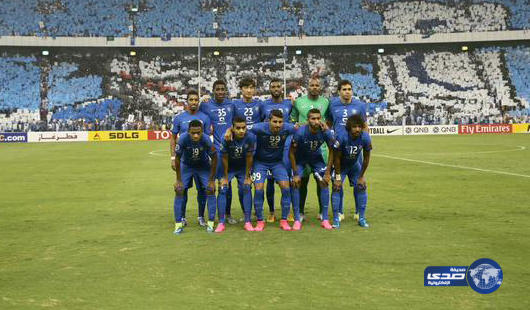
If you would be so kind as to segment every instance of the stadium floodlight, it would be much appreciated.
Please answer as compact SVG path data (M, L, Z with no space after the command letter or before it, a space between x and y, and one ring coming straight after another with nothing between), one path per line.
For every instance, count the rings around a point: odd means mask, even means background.
M468 51L468 46L465 46L465 45L461 47L461 50L464 51Z
M136 51L132 50L131 52L130 50L130 54L129 52L130 56L136 56Z
M215 56L219 56L220 54L220 52L218 51L214 51L213 54Z
M383 48L378 48L377 52L380 54L383 54L385 51L385 49Z
M43 50L42 53L43 56L48 56L49 55L49 51L45 50Z
M297 55L301 55L302 53L302 51L300 50L296 50L295 53Z

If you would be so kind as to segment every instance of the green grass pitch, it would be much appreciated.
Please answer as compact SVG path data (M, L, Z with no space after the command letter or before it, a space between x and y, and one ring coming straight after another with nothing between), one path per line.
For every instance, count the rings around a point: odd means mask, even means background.
M32 144L1 144L0 150L0 309L197 309L210 307L224 309L529 309L530 171L530 135L505 135L374 137L373 158L366 178L369 185L368 219L372 227L364 231L352 222L352 191L346 191L346 218L340 230L326 231L320 228L315 218L317 208L314 184L310 184L307 210L309 220L300 232L280 232L277 223L267 225L265 232L245 233L241 224L230 226L224 234L208 234L196 225L195 190L191 190L188 218L191 222L182 236L173 235L173 174L170 167L167 141L151 142ZM428 266L468 266L479 258L492 258L503 267L504 282L497 291L489 295L478 294L468 287L423 287L423 271ZM236 198L232 208L237 218L242 215Z

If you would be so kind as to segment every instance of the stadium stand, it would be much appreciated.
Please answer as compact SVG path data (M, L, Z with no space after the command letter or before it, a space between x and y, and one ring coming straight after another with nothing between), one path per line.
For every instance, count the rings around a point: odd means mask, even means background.
M344 78L352 81L356 97L367 103L371 115L370 124L388 125L393 124L424 124L485 123L509 121L530 121L530 47L519 45L475 48L467 52L456 51L448 48L417 48L379 54L349 47L308 48L303 55L288 54L285 73L288 94L294 98L305 93L306 80L312 76L322 77L325 96L335 96L337 82ZM37 56L20 48L20 53L4 52L0 58L0 78L4 86L0 99L0 124L7 130L38 130L44 128L59 130L82 128L167 128L174 114L182 111L186 89L198 87L197 57L192 50L175 51L170 49L142 53L134 57L115 50L95 53L83 52L56 52L48 57ZM259 55L246 47L223 52L222 57L202 56L202 93L208 93L216 79L226 79L231 97L239 97L238 82L242 77L249 76L257 80L258 97L268 97L268 83L272 77L283 78L283 52L282 48L263 50Z
M2 90L0 93L0 110L5 109L22 108L34 110L38 108L40 101L40 71L35 57L16 56L18 55L11 56L3 55L0 59L0 85L2 85Z
M424 34L446 32L471 32L496 31L507 30L508 9L499 4L485 2L472 4L468 2L447 2L407 1L405 2L391 2L387 5L381 8L384 21L383 26L386 30L388 34Z
M49 81L48 100L51 106L63 106L63 105L75 102L82 102L87 100L100 98L102 94L101 86L102 82L102 77L90 75L82 77L69 77L72 73L78 70L78 65L65 62L54 65L49 73Z
M0 13L0 36L74 36L157 37L165 40L174 37L194 37L198 36L226 38L235 37L312 36L360 35L373 34L408 34L419 33L427 35L438 32L489 31L530 29L530 2L524 0L456 1L450 0L420 1L370 0L340 0L334 1L312 0L273 0L269 1L223 0L204 0L200 1L146 0L137 2L126 0L91 1L77 0L20 0L16 1L3 1Z

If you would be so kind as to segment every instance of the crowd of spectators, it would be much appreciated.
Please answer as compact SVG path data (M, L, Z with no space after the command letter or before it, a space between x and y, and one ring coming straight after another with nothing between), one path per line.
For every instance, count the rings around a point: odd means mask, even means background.
M310 76L321 77L324 97L337 96L336 85L340 79L352 80L355 97L367 103L371 125L412 124L443 124L518 121L530 121L530 46L478 48L467 52L456 52L448 48L424 49L419 48L383 54L375 54L364 50L347 47L309 48L300 55L290 52L285 55L282 48L265 49L259 54L252 49L233 49L216 56L211 53L204 53L201 59L201 94L209 94L215 80L224 79L227 83L230 97L237 98L241 95L237 84L243 76L257 80L257 94L262 100L268 97L268 83L273 78L285 79L287 96L294 99L306 93L306 83ZM3 84L0 100L0 125L6 130L47 130L168 128L174 115L182 111L186 100L186 90L200 86L197 58L193 51L167 49L147 51L131 56L116 50L92 52L58 52L46 57L38 57L30 52L20 54L4 53L0 58L0 78Z
M15 1L2 1L0 13L0 36L39 36L56 37L60 36L139 37L157 37L165 40L175 37L217 37L221 39L237 37L327 36L350 35L407 34L430 34L440 32L465 32L530 29L530 3L526 0L475 0L465 1L443 0L432 1L360 0L277 0L259 1L237 0L142 0L138 1L124 0L19 0Z
M41 100L39 91L40 83L40 70L37 64L36 58L32 56L28 57L24 56L10 56L5 54L0 57L0 83L1 87L0 96L0 110L5 109L9 109L14 107L32 109L37 109Z
M507 30L509 22L509 10L505 7L499 4L486 2L480 3L472 3L468 1L446 3L442 2L414 1L409 1L403 2L391 2L385 5L378 6L378 10L382 12L384 22L383 26L387 34L421 34L428 35L434 33L463 32L474 32L497 31Z

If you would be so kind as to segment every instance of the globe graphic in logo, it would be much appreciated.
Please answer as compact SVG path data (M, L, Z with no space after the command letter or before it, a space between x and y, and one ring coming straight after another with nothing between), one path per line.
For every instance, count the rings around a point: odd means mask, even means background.
M482 264L474 269L470 270L470 274L476 286L484 290L490 289L497 284L498 281L503 281L498 278L500 270L495 268L488 264Z
M490 259L481 259L476 261L470 266L468 270L467 279L468 283L472 289L479 293L488 294L494 292L501 284L503 280L503 275L502 270L498 264L494 261Z

